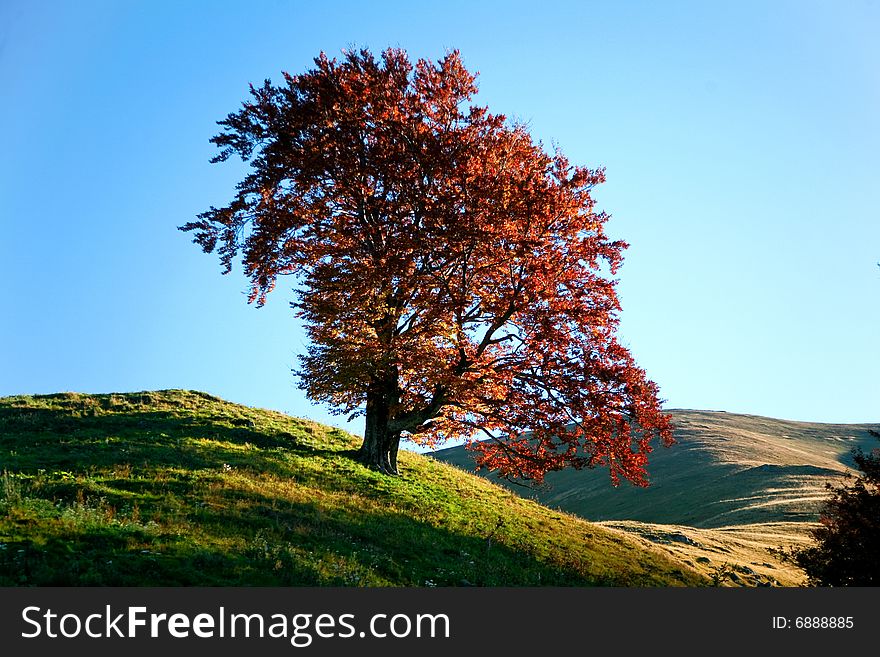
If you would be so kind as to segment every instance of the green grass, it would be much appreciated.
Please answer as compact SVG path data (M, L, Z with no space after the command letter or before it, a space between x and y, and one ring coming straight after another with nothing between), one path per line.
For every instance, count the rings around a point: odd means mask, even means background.
M0 398L0 585L376 586L659 586L707 584L707 579L674 559L634 542L624 535L544 507L473 475L410 452L401 453L402 477L390 478L365 468L351 458L359 439L342 431L270 411L243 407L196 391L167 391L98 395L69 393Z

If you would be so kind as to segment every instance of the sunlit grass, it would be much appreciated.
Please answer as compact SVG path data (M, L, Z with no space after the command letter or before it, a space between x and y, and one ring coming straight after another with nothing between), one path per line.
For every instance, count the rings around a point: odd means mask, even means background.
M681 563L618 534L520 498L506 490L454 468L409 452L401 454L402 477L390 478L363 467L351 458L358 439L342 431L272 412L235 405L199 392L169 391L103 395L66 394L0 398L0 585L181 585L492 586L601 585L634 586L701 585L709 581Z

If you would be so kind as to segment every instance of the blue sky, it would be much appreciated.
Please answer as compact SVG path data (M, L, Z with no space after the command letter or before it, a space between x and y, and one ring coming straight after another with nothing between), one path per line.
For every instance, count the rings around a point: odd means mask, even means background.
M31 2L0 1L0 122L4 139L0 168L0 396L61 391L103 392L169 388L198 388L234 401L344 425L344 420L306 402L289 372L305 340L287 305L291 297L284 282L262 310L246 304L241 274L222 277L215 257L203 255L177 227L208 207L228 202L243 165L209 165L217 120L239 107L249 83L307 69L321 49L333 55L348 46L407 48L412 57L436 58L454 47L480 76L479 103L524 121L546 145L557 144L576 163L607 168L608 182L596 192L600 207L612 215L608 232L631 243L620 276L622 338L659 386L668 407L707 408L802 420L840 422L878 421L880 393L880 127L880 7L874 2L630 2L525 3L295 2Z

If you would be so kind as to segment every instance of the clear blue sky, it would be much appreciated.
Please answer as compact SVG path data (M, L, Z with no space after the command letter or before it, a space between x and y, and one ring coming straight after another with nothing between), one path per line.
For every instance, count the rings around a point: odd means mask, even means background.
M608 232L632 243L621 271L622 337L661 388L668 407L706 408L815 421L852 422L880 420L880 125L880 6L871 2L366 2L34 2L3 0L0 4L0 223L0 395L66 391L100 392L171 388L196 388L239 402L344 424L302 398L289 371L305 340L287 305L291 295L283 283L263 310L246 304L241 273L222 277L215 257L203 255L177 227L211 205L225 204L244 169L240 164L209 165L216 122L245 100L248 83L304 70L321 50L334 54L346 46L405 47L413 57L435 57L458 47L470 69L480 71L480 102L499 112L528 121L536 138L559 145L575 163L607 167L608 182L596 193L601 207L613 215Z

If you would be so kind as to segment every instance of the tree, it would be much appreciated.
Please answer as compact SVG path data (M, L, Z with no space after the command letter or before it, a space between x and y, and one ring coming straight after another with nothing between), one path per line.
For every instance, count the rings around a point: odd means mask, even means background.
M831 498L826 502L820 518L820 525L811 532L816 544L792 552L793 561L807 572L809 584L821 586L880 586L880 564L877 557L880 552L880 450L874 449L869 455L858 449L854 453L855 464L862 474L849 484L836 488ZM879 439L880 433L871 431Z
M507 476L541 481L546 471L607 465L615 485L621 476L645 486L645 466L653 437L671 443L671 418L661 412L657 389L615 337L619 307L614 280L626 243L605 237L606 214L595 210L591 190L604 180L604 171L571 165L560 151L548 155L523 127L470 102L478 88L456 51L436 62L410 62L404 50L388 49L378 59L367 50L345 52L340 62L321 54L310 71L250 89L251 99L220 123L222 131L211 140L222 150L212 161L224 161L234 154L252 166L229 206L210 209L183 227L206 252L217 252L226 274L239 253L251 286L249 301L262 305L280 275L291 274L298 292L293 307L304 322L311 343L296 372L308 396L343 413L366 415L361 459L385 473L397 473L397 452L401 436L433 446L451 437L486 438L472 441L479 464Z

